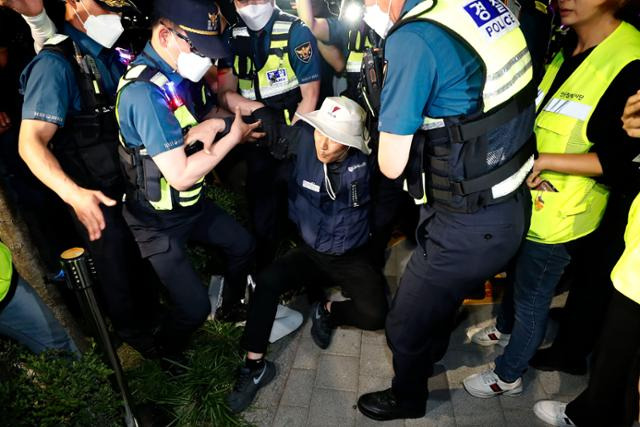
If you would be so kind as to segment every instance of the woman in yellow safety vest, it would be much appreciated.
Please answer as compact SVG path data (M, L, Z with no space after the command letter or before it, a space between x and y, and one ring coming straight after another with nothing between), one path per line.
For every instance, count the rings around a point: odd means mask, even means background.
M468 377L463 383L467 391L476 397L490 397L502 394L519 394L522 390L522 376L529 364L542 370L560 370L575 374L586 373L586 357L592 349L602 325L612 290L608 275L624 248L622 227L631 202L640 189L640 141L630 138L619 125L626 99L640 88L640 32L625 20L633 0L558 0L558 10L563 24L571 28L562 50L552 60L538 89L535 129L539 156L527 181L533 201L531 226L514 264L513 299L506 298L496 325L476 330L471 340L482 345L501 344L507 348L496 360L495 369ZM566 307L571 315L564 316L555 345L534 355L545 335L549 306L557 285L571 259L575 268L575 276Z
M578 397L568 404L557 401L539 401L534 407L534 411L539 418L550 424L558 426L630 426L638 417L637 409L638 395L638 372L640 348L640 193L631 207L627 228L624 237L626 245L625 251L613 270L611 277L615 287L594 355L588 386Z

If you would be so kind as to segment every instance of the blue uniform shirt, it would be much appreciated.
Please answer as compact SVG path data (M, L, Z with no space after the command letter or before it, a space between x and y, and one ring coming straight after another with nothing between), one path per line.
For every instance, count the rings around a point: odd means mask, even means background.
M68 114L78 113L81 109L81 96L72 65L61 55L52 51L42 50L25 68L20 78L21 91L24 95L24 101L22 111L22 118L44 121L55 124L62 127ZM118 55L115 50L107 49L65 22L62 33L70 37L78 46L83 54L93 56L102 78L102 86L104 91L112 97L115 97L118 81L124 71L125 67L120 63Z
M291 26L288 48L289 58L292 67L300 84L308 83L321 80L321 58L317 48L317 44L315 38L307 26L303 22L299 22ZM276 8L272 16L266 25L262 30L256 32L249 29L249 33L251 41L251 50L253 54L253 61L257 70L261 69L266 61L269 47L272 28L274 23L283 12ZM311 46L311 56L306 62L299 58L295 51L295 49L309 42ZM233 67L234 57L219 61L219 68L228 68ZM226 43L230 45L232 26L225 31L223 36ZM237 26L243 26L243 22L240 20ZM238 54L231 49L232 53L235 55Z
M329 30L329 38L327 44L337 47L343 54L346 60L349 54L348 45L349 31L349 27L341 20L333 16L331 16L326 18Z
M144 82L133 82L121 90L118 108L120 131L122 136L128 146L132 147L145 146L150 157L183 145L183 136L181 127L167 101L163 92L155 84ZM147 43L142 53L133 61L131 65L143 64L158 69L174 84L176 91L195 118L199 119L193 108L195 104L194 98L193 83L185 79L175 71L160 57L151 44Z
M392 34L385 42L385 58L387 62L387 69L381 97L379 131L400 135L413 135L422 124L424 116L435 117L446 117L476 112L480 108L482 96L483 76L481 60L476 54L464 46L445 30L432 23L422 22L414 22L403 26ZM408 0L403 9L404 14L422 0ZM407 55L408 46L411 50L411 54Z

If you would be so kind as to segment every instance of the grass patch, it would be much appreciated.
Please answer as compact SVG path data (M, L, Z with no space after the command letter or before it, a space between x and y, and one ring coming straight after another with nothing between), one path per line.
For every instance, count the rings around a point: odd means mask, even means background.
M192 344L186 353L185 373L174 376L162 370L158 361L142 361L139 366L126 372L133 398L137 404L153 404L163 409L169 414L174 426L249 426L241 417L230 413L223 400L233 384L236 368L243 362L238 343L243 329L230 324L211 321L206 323L195 335Z

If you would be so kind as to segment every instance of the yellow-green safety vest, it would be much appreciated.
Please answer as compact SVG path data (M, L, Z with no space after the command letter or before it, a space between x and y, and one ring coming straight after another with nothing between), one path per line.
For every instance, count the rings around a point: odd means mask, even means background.
M625 250L611 273L611 279L616 289L625 296L640 304L640 194L638 194L631 207L627 227L625 233Z
M364 36L364 48L369 48L373 46L371 42L365 33L359 29L353 29L349 31L349 54L346 63L346 73L360 73L364 56L364 50L360 47L362 43L362 39ZM353 47L351 42L353 37ZM351 34L355 32L355 36Z
M234 70L239 77L239 90L241 95L249 100L264 99L285 94L299 87L298 79L289 59L288 41L290 28L294 22L277 20L273 23L267 60L261 69L256 71L258 80L258 87L256 88L253 80L242 77L239 72L241 59L246 62L244 70L252 70L254 66L250 57L241 57L236 55L234 62ZM247 27L237 27L232 29L232 38L237 39L250 37Z
M453 32L460 41L478 54L483 64L485 71L482 96L484 113L504 103L528 85L532 78L532 61L525 40L516 18L500 0L426 0L417 5L401 18L400 23L417 17L430 21Z
M159 170L154 175L159 175L159 197L152 199L146 194L146 199L155 210L164 211L171 210L175 208L174 202L182 207L186 207L194 205L198 202L201 196L204 183L204 176L197 181L191 188L183 191L179 191L171 187ZM119 117L118 110L120 98L123 89L128 85L137 81L145 81L156 85L163 93L167 98L171 96L166 93L165 86L170 80L162 73L143 64L138 64L130 67L121 78L119 82L116 103L116 117L119 124ZM197 125L197 121L185 104L172 111L182 129ZM140 156L148 156L146 148L141 147L139 152ZM125 149L130 150L127 146L121 133L120 135L120 142ZM203 103L207 102L203 85ZM152 71L151 75L147 76L148 70Z
M13 274L13 268L11 252L7 246L0 242L0 301L4 300L10 288Z
M538 112L535 124L538 152L543 153L556 153L579 154L588 153L593 144L587 137L588 123L600 99L620 71L629 63L640 58L640 32L628 23L622 22L617 29L598 45L560 87L544 106L540 105L547 95L564 60L563 52L558 53L548 67L540 85L536 101ZM598 227L605 211L608 198L608 188L592 178L549 171L543 171L541 178L550 182L559 192L531 190L534 205L528 239L539 243L554 244L568 242L589 234Z

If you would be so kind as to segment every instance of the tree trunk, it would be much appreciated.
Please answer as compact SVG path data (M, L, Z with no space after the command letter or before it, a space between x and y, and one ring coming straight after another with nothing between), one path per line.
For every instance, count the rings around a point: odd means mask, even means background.
M44 281L45 271L39 253L32 240L27 227L20 214L11 205L4 187L0 184L0 239L11 251L14 264L19 273L36 291L53 312L56 317L67 330L81 350L87 349L87 343L77 324L67 309L59 292L55 287L46 285Z

